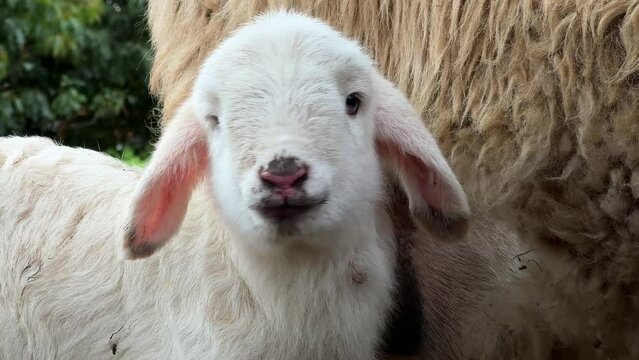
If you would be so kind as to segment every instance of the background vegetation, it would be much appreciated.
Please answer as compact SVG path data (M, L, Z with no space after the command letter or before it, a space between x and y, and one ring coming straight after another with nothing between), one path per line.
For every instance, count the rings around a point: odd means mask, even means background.
M0 135L39 135L51 137L66 145L86 147L104 151L133 163L140 163L147 157L152 137L154 103L148 92L147 83L150 64L150 49L144 16L145 2L137 0L0 0Z

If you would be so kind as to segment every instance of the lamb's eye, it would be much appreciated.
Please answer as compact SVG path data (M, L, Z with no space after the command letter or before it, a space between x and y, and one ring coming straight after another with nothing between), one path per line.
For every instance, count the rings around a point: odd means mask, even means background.
M210 122L211 124L215 125L219 125L219 121L218 116L211 114L210 114L206 116L206 120Z
M346 108L346 113L351 116L353 116L357 114L361 102L360 95L360 94L355 92L348 95L346 98L345 104Z

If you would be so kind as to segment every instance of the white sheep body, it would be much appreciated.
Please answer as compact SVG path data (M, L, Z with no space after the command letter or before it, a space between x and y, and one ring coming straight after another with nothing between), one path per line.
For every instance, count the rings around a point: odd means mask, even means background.
M117 257L119 233L126 219L125 211L142 172L95 151L58 146L46 138L14 138L0 139L0 239L0 309L0 354L3 359L235 359L276 358L303 359L312 354L317 358L371 359L373 354L357 347L353 334L361 333L363 343L374 342L379 319L376 308L366 308L372 293L387 290L393 257L390 243L373 243L364 256L370 263L357 263L367 273L368 281L355 287L349 263L351 254L343 254L343 258L331 258L334 264L314 267L280 269L269 262L251 263L260 267L264 279L242 277L234 264L237 259L227 235L211 211L205 189L201 186L194 195L181 231L162 252L142 262L122 261ZM262 300L253 296L247 282L263 282ZM277 275L277 282L268 280Z
M63 147L43 138L0 138L0 295L0 307L8 309L0 317L0 354L7 359L96 359L116 357L122 359L375 359L385 319L391 309L396 254L393 231L383 190L382 163L394 171L407 195L411 215L419 225L444 237L464 237L468 227L469 207L464 192L430 134L403 94L377 73L370 58L359 47L323 23L303 15L279 12L261 17L234 34L213 53L199 74L195 91L162 134L149 165L142 172L93 151ZM286 155L306 173L302 182L292 187L277 188L265 181L264 168ZM274 219L258 206L274 202L313 202L301 216ZM167 244L156 256L148 257Z

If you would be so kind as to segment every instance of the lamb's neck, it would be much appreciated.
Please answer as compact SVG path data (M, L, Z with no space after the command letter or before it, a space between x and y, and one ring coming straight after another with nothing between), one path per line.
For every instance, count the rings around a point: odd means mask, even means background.
M188 332L199 331L206 334L218 324L225 324L230 331L225 334L242 339L260 338L262 344L287 344L291 346L291 358L301 358L289 340L291 334L309 334L318 344L337 343L346 338L341 332L352 334L361 328L372 330L380 324L378 316L389 304L395 258L390 225L382 223L388 217L381 207L373 214L362 212L356 222L349 220L347 229L334 233L329 240L337 246L328 246L321 252L310 249L290 247L278 253L264 254L239 244L247 244L234 237L212 207L209 199L200 192L193 197L179 235L156 255L141 262L128 263L137 280L129 278L126 284L135 288L128 301L132 310L129 316L136 317L138 307L160 309L158 326L166 326L166 332L178 331L174 323L188 324ZM335 348L349 348L349 344L345 343ZM194 329L193 324L199 324L200 328ZM177 322L166 322L172 318ZM256 348L258 352L267 350Z
M240 239L230 238L229 255L243 280L257 297L276 298L291 291L302 292L309 288L325 286L321 291L330 291L335 287L341 287L354 281L365 281L366 267L370 264L364 264L372 254L380 255L381 249L373 214L361 213L357 222L350 222L348 227L323 235L316 243L323 244L319 248L306 245L289 245L278 247L266 252L257 251Z
M220 296L227 297L229 291L236 294L230 298L245 297L248 302L265 302L272 306L276 302L282 303L293 293L304 293L311 287L318 297L319 292L330 293L345 286L355 286L359 283L382 278L393 260L392 251L389 247L388 226L384 227L385 212L375 209L358 213L355 218L344 222L349 225L324 236L322 249L291 245L268 252L257 251L232 233L213 207L206 191L200 188L193 197L178 237L160 255L160 272L164 274L158 283L171 282L194 298L208 299L219 306ZM171 291L179 293L176 288Z

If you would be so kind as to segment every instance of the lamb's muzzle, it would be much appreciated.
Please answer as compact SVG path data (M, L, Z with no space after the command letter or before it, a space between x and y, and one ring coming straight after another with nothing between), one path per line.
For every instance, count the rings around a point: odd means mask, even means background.
M263 187L271 191L251 207L256 210L263 216L277 222L290 221L303 214L322 204L326 201L327 195L313 196L308 195L304 187L307 178L308 180L309 166L301 162L298 158L292 157L277 157L269 162L266 169L260 170L259 174Z

